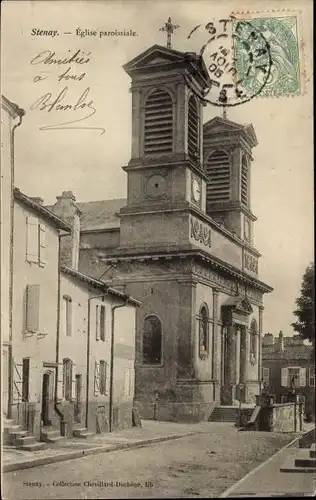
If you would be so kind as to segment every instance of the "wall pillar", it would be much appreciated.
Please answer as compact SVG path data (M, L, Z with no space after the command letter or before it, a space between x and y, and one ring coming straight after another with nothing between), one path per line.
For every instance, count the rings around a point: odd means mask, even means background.
M214 395L213 399L218 402L220 398L219 389L220 374L219 369L221 365L220 361L220 357L219 351L221 348L221 330L219 322L218 311L218 290L213 288L213 325L212 348L212 378L214 386Z
M258 348L258 373L259 389L259 393L261 392L262 380L262 343L263 323L263 312L264 308L263 306L259 306L259 311L258 340L259 343Z
M235 334L235 375L236 379L235 380L237 385L239 384L240 380L240 369L241 365L240 361L241 347L241 333L239 325L236 329Z
M236 360L236 345L236 338L235 329L234 325L230 325L227 330L226 346L225 367L225 380L222 395L222 404L227 405L232 405L235 399L236 385L236 370L235 366Z

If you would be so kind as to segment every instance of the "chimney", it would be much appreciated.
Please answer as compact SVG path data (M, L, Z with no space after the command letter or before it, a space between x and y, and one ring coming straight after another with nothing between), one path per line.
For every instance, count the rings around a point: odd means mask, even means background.
M276 348L277 352L283 353L284 351L284 343L283 334L281 330L279 333L278 341L276 343Z
M72 191L68 191L63 191L61 195L56 197L57 201L52 208L52 211L61 218L65 220L72 227L72 231L71 235L61 237L61 264L78 271L80 236L80 218L81 212L79 208L75 203L76 199Z

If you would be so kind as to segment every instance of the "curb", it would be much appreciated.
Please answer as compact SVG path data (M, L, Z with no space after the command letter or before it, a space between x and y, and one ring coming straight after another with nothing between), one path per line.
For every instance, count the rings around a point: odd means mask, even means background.
M291 446L300 440L303 436L307 435L312 431L310 430L309 430L300 435L296 437L290 442L265 461L261 463L255 468L249 472L242 478L219 495L219 498L225 498L229 495L241 484L249 477L260 470L262 467L268 463L277 456L283 452L283 451Z
M2 468L2 473L25 469L32 468L55 463L84 457L101 453L106 453L118 450L140 448L152 444L158 443L171 440L179 439L197 434L197 432L192 432L181 435L172 435L144 440L137 441L132 443L127 443L112 445L107 445L91 448L62 453L58 455L49 457L32 458L24 461L12 463L4 464Z

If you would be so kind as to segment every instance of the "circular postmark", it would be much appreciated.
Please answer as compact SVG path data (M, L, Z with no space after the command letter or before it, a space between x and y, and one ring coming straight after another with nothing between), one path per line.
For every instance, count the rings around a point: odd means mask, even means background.
M201 28L205 30L207 35L206 41L202 46L198 55L202 56L208 73L208 86L202 96L193 82L193 74L184 76L186 83L191 89L195 93L207 103L222 107L231 107L246 103L261 93L265 86L271 80L272 62L270 51L270 46L263 33L258 30L250 21L239 20L232 17L209 22L205 26L199 25L192 29L187 38L192 39L199 29L201 35Z

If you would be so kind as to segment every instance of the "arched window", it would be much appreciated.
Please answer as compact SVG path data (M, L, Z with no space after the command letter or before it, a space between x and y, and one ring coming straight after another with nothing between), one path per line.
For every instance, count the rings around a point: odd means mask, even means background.
M242 159L241 178L241 201L243 205L248 206L249 204L249 169L247 160L245 156L244 155Z
M257 348L258 334L257 323L255 319L253 319L251 323L250 330L250 362L255 363L257 359Z
M204 303L200 309L199 318L199 354L201 359L202 359L208 356L209 352L209 314L207 306Z
M199 117L198 106L195 96L190 96L188 104L188 155L194 160L199 159L200 155L199 127Z
M209 178L207 185L207 201L211 203L230 201L230 162L228 154L224 151L218 150L212 153L208 158L206 164L206 172Z
M143 341L143 364L161 364L162 354L162 325L160 319L155 315L151 315L146 317L144 322Z
M66 358L64 359L63 360L63 396L67 401L71 400L72 396L72 377L73 365L72 360Z
M158 155L172 153L173 149L173 106L172 99L168 92L162 89L158 89L149 95L146 101L145 108L144 144L144 155Z

